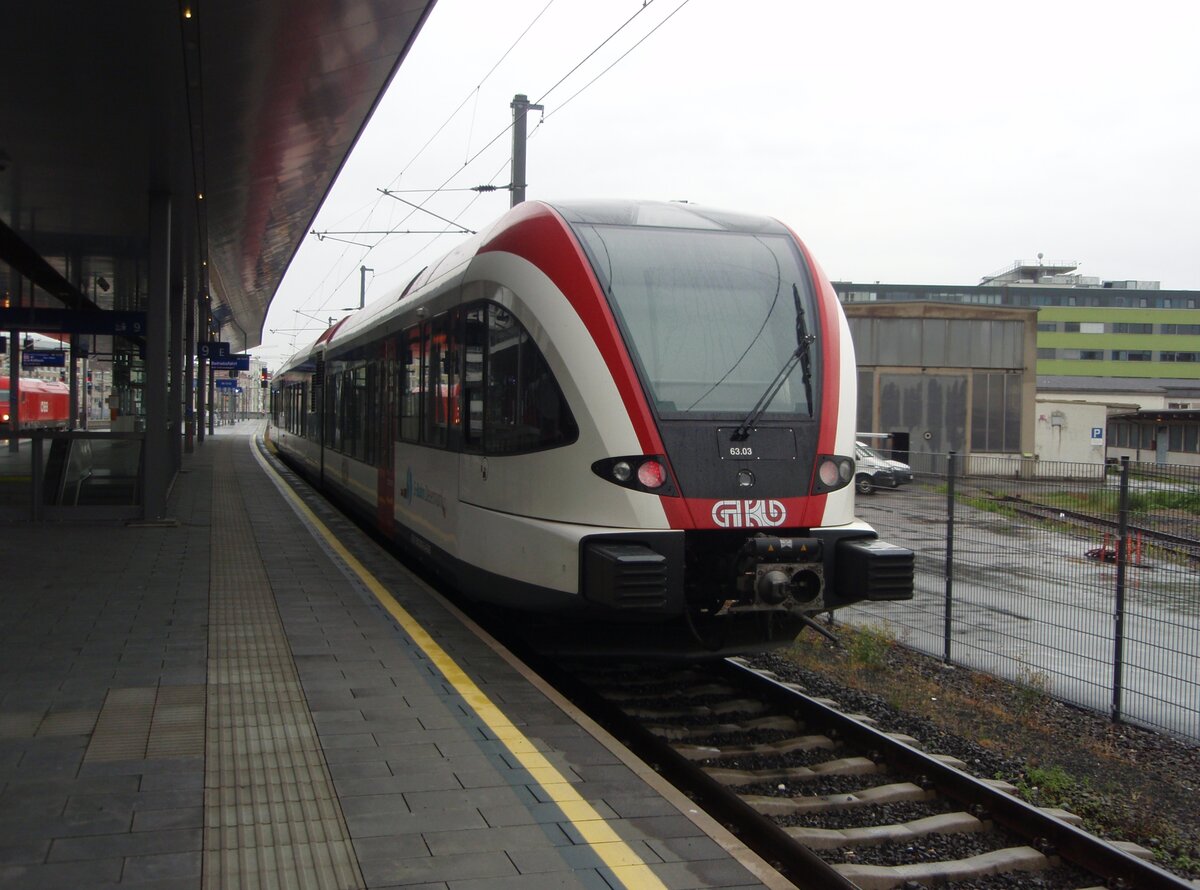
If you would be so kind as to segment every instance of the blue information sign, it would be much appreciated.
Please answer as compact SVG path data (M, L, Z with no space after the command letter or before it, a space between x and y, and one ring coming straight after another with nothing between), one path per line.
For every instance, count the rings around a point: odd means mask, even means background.
M215 380L216 388L222 390L238 390L238 382L234 379L219 378Z
M146 332L146 312L116 310L86 310L43 308L0 308L0 330L26 330L47 333L55 332L89 334L118 334L131 337L140 336Z
M211 365L214 370L228 370L249 371L250 355L236 355L226 359L220 358L215 358L211 360Z
M65 367L66 352L58 350L24 350L22 354L22 368L45 367Z

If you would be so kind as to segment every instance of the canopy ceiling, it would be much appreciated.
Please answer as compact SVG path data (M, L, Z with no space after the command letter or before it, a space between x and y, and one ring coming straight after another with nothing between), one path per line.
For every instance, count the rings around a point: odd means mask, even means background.
M104 3L42 0L7 4L0 34L0 249L0 299L55 307L97 304L123 310L144 304L151 196L170 196L174 278L209 296L224 339L237 351L259 345L266 310L312 219L379 99L415 39L435 0L126 0Z

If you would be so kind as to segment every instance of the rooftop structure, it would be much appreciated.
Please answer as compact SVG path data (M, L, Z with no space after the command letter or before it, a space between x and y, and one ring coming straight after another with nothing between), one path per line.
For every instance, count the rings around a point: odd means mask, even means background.
M833 282L843 304L918 301L1037 308L1037 374L1074 377L1200 380L1200 291L1162 290L1157 281L1107 280L1076 274L1076 263L1043 263L1040 256L1036 263L1017 261L973 286Z

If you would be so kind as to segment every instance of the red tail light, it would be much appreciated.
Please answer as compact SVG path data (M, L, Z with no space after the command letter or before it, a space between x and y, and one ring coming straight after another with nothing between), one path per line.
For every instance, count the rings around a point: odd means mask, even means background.
M626 488L666 496L674 497L678 495L667 468L666 456L645 454L609 458L600 460L592 464L591 470L605 480Z
M638 467L637 476L640 483L647 488L654 489L661 487L666 480L666 471L662 464L652 459L644 462Z

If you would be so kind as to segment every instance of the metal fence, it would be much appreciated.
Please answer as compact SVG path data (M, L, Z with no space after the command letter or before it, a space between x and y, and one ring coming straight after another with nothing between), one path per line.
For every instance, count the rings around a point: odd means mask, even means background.
M905 644L954 664L988 672L1125 721L1200 742L1200 468L1131 463L1110 466L1001 459L962 458L951 454L931 459L911 485L858 498L858 513L876 527L882 539L914 549L916 556L916 590L912 602L865 604L838 612L839 620L879 627Z

